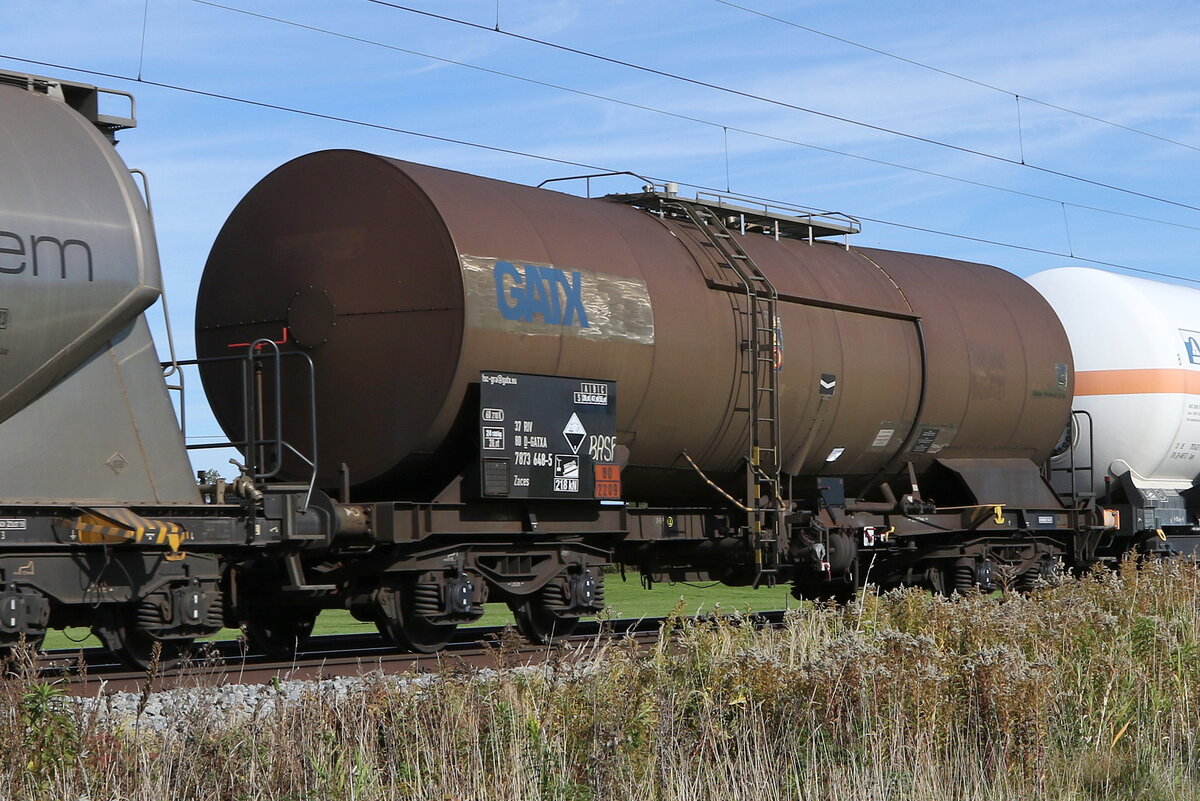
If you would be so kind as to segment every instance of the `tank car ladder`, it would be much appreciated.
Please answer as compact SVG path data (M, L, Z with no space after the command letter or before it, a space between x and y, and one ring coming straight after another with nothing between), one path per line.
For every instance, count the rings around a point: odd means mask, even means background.
M717 265L734 274L746 300L746 308L738 310L746 319L747 339L742 342L747 364L741 373L749 379L745 404L734 409L748 415L748 452L746 458L746 495L756 569L753 586L774 585L780 568L780 549L783 538L783 502L781 490L781 438L779 424L780 405L778 388L779 344L778 292L723 221L706 204L672 197L668 205L674 205L704 236L723 260Z

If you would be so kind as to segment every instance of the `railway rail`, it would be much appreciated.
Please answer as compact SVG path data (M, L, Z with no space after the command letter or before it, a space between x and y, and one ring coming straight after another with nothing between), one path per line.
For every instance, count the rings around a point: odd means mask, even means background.
M227 640L200 644L194 656L174 668L131 671L103 648L47 651L38 658L33 670L40 680L64 682L69 695L93 696L100 692L158 691L186 687L265 683L274 680L310 680L333 677L359 676L378 671L388 674L415 674L447 667L500 668L539 664L552 655L581 654L599 645L629 638L648 648L658 641L667 616L582 622L573 635L550 645L531 644L518 638L510 625L462 628L444 650L433 654L400 652L378 634L323 635L315 638L291 660L276 660L248 648L244 640ZM781 626L786 611L772 610L737 619L762 627ZM709 616L679 618L683 621L699 621Z

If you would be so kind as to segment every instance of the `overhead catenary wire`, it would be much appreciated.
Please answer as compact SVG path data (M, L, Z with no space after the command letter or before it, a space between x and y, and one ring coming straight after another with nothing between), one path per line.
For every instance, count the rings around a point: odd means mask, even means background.
M285 112L322 120L406 135L452 144L572 166L601 171L609 171L607 167L542 155L440 135L417 131L346 117L256 100L133 76L19 57L0 53L0 58L55 69L62 69L89 75L131 82L153 87L270 110Z
M732 132L878 165L1051 203L1155 224L1200 231L1200 225L1192 225L1085 204L1010 188L801 141L790 138L672 111L539 79L394 45L329 29L208 0L190 0L194 3L343 40L376 47L525 83L660 115L722 130L725 151L726 183L730 184L728 134Z
M142 75L145 55L146 37L148 24L149 0L144 0L143 14L140 41L139 50L138 73L139 79Z
M1062 207L1062 212L1064 224L1064 228L1066 232L1067 241L1070 255L1074 257L1073 244L1071 238L1069 222L1065 204Z
M1119 129L1200 153L1200 147L1083 112L1022 94L958 73L909 58L805 25L727 0L714 0L714 2L763 18L776 22L914 66L931 71L990 90L1017 98L1019 115L1019 101L1023 100Z
M187 94L332 122L351 125L546 162L610 173L623 172L609 167L423 132L273 103L121 74L26 58L0 53L0 58L20 63L124 81ZM1191 283L1200 284L1200 279L1136 267L1119 263L1037 248L860 215L854 215L856 219L897 228L1026 252L1065 258L1131 272ZM704 192L723 192L719 188L672 178L677 184ZM782 200L740 193L739 198L775 205L789 205ZM655 176L645 176L651 180L662 182L668 180Z
M1199 206L1135 190L1003 156L823 111L777 99L713 83L625 60L506 30L496 30L485 25L385 0L364 0L369 3L404 12L439 20L569 53L688 84L751 100L789 109L831 120L1001 163L1019 167L1108 190L1199 212Z
M1021 164L1025 164L1024 137L1020 103L1021 97L1018 95L1014 95L1015 104L1016 106L1017 128Z

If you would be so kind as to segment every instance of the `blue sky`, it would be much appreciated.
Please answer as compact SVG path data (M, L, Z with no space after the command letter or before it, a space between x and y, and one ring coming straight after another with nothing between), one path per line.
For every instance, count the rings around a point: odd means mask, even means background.
M0 6L0 67L90 82L137 95L139 127L122 135L120 150L129 165L148 172L177 342L190 356L193 298L209 247L230 209L257 180L287 159L323 148L354 148L523 183L587 171L579 167L249 105L164 87L168 85L680 182L686 194L700 185L865 218L857 243L992 263L1021 275L1091 259L1200 280L1200 198L1200 7L1192 2L794 2L737 0L739 5L997 87L1000 91L901 61L714 0L575 2L563 0L412 0L396 3L477 24L469 27L362 0L223 0L220 6L198 0L8 0ZM500 29L777 101L769 103L532 43L494 31L498 13ZM198 391L189 400L189 435L217 434ZM789 104L945 143L944 147L800 111ZM1180 146L1013 96L1055 104L1191 146ZM895 223L1077 257L1050 255L884 224ZM432 56L531 79L526 81L436 60ZM1121 188L1124 192L1051 174L1046 169ZM609 99L585 96L529 81L549 83ZM621 192L635 187L616 181L601 188Z

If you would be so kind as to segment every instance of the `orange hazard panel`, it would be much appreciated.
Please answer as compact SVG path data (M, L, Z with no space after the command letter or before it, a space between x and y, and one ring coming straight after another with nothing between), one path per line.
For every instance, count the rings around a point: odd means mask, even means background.
M609 499L620 499L621 495L620 469L617 464L594 464L595 483L594 494L596 498Z

